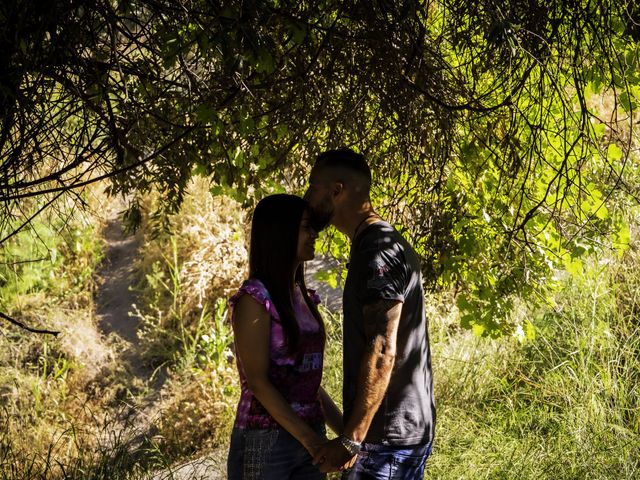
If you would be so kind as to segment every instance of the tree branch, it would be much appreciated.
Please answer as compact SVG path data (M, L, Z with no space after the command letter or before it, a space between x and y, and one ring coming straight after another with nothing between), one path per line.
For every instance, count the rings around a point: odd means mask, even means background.
M44 334L49 334L57 337L60 332L59 331L55 331L44 329L38 329L30 327L21 322L10 317L2 312L0 312L0 318L1 318L23 329L33 333Z

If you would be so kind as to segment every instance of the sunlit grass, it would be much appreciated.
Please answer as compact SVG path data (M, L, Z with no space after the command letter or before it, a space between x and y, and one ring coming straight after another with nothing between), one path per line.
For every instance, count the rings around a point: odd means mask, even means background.
M91 321L91 278L100 256L93 227L78 232L74 241L59 247L56 261L35 265L18 280L6 279L5 305L83 333L75 344L28 335L4 327L0 343L0 479L47 478L143 479L214 452L219 457L225 454L239 393L238 380L231 349L232 334L225 301L245 276L246 253L240 212L234 203L209 203L203 183L175 220L171 234L146 237L138 264L142 272L140 314L143 326L140 339L142 357L150 366L167 368L167 378L147 426L126 423L138 400L127 371L103 358L106 370L89 372L86 346L101 342ZM522 343L515 337L483 340L460 328L454 299L444 294L427 298L438 414L436 441L425 479L631 479L640 477L640 278L637 274L640 254L630 249L623 258L592 258L585 261L583 271L566 280L549 307L530 313L523 298L519 315L536 325L536 338ZM340 404L342 385L342 354L341 317L322 310L328 332L323 385ZM59 297L60 285L72 285L74 277L90 287L70 287ZM22 242L18 247L28 253L34 247ZM54 279L62 271L64 283Z
M429 461L427 478L442 479L464 478L475 479L534 479L545 478L580 479L584 478L631 479L640 475L640 399L638 389L640 374L640 334L636 319L617 308L618 303L631 301L616 288L621 279L614 280L615 270L603 269L595 261L589 262L582 276L571 279L556 298L557 306L535 320L537 335L535 340L522 346L510 337L494 341L480 339L458 332L442 337L442 325L435 323L434 368L438 401L438 426L434 454ZM624 283L636 282L635 278L626 278Z

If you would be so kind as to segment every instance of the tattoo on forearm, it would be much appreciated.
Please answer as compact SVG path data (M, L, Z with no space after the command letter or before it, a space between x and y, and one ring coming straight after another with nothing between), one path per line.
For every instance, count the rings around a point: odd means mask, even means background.
M391 300L381 300L373 304L365 306L363 311L364 321L364 332L370 347L378 351L378 353L385 354L389 346L389 342L394 341L397 321L394 309L399 308L399 302Z

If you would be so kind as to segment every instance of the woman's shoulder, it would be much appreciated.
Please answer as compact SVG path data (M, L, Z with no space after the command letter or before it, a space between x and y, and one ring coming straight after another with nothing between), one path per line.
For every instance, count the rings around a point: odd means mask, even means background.
M238 290L229 300L229 304L232 308L236 306L242 297L247 295L253 299L257 303L263 306L271 316L277 320L279 320L279 316L276 310L270 295L264 284L259 279L253 278L245 280Z

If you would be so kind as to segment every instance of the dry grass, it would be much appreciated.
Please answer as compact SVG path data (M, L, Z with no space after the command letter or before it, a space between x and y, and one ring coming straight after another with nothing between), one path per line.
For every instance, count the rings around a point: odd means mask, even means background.
M204 179L194 183L182 211L171 219L171 234L151 236L148 225L144 233L139 263L142 291L140 344L150 365L165 368L166 381L158 391L126 370L120 360L120 346L99 335L93 316L94 267L100 258L99 240L90 221L83 234L56 247L60 260L26 273L22 282L2 291L4 303L33 322L61 328L66 332L55 340L24 334L3 326L0 346L0 479L46 478L147 479L154 471L171 472L170 466L214 451L225 452L238 395L238 381L230 349L231 331L223 302L246 275L246 217L237 202L209 196ZM528 312L524 304L518 314L536 325L537 339L522 344L515 336L496 340L481 339L460 328L454 300L444 294L428 305L438 409L438 430L434 453L427 466L428 478L441 479L636 478L640 471L637 453L640 446L640 331L637 323L640 286L637 275L640 253L630 249L623 258L595 259L580 274L568 280L547 312ZM326 314L329 338L324 387L339 398L341 387L340 317ZM153 397L153 404L142 411L142 396Z
M158 229L147 227L139 261L139 270L143 276L139 285L144 304L138 307L142 325L139 335L146 360L151 366L167 366L169 379L162 388L161 401L156 405L156 424L159 449L173 457L183 457L195 452L210 451L227 440L238 396L238 381L230 350L231 330L226 314L226 300L238 287L246 276L247 262L245 213L238 203L226 197L212 197L208 191L206 180L197 179L191 184L181 212L169 218L169 234L157 234ZM154 210L157 199L148 198L146 210Z
M3 258L10 263L4 265L1 274L5 281L0 291L3 310L30 324L61 331L57 338L30 334L4 324L0 325L0 421L2 428L0 439L0 478L66 478L65 466L92 456L99 450L100 430L115 418L114 405L118 405L127 381L122 380L122 367L116 363L116 347L99 333L94 314L93 297L97 287L94 272L102 257L102 244L99 233L105 219L96 213L75 211L72 204L56 205L57 216L53 215L36 220L31 230L18 234L2 251ZM96 190L86 197L95 212L103 212L104 196ZM39 262L13 263L34 258L45 258Z

